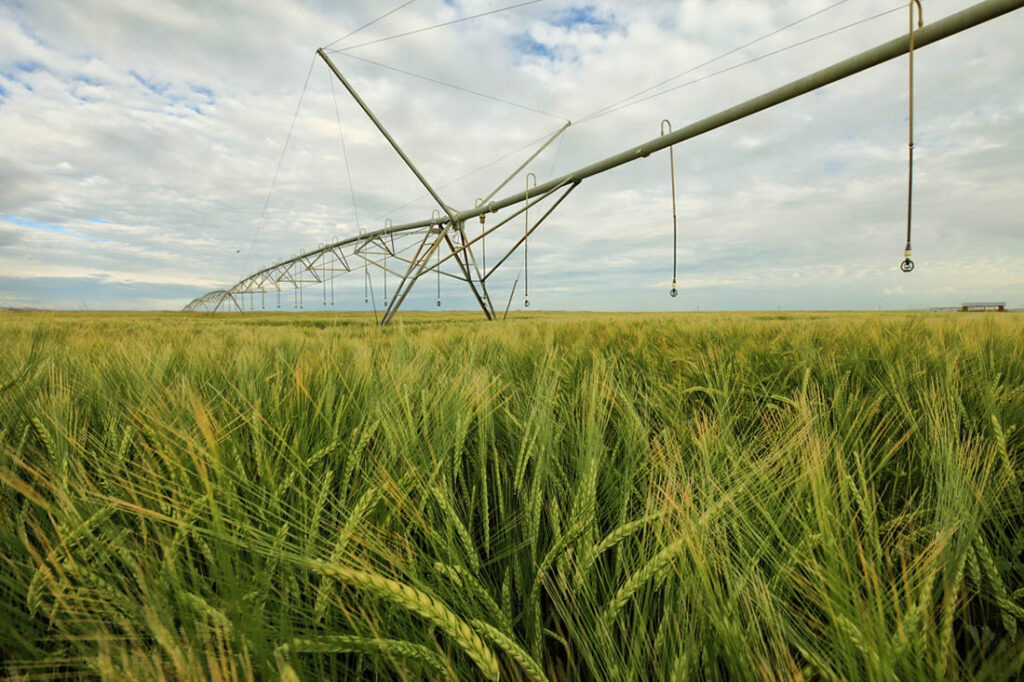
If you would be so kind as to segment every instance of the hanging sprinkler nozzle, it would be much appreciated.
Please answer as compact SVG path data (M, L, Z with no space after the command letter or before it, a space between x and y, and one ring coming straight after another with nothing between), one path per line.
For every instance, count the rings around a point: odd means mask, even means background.
M670 169L670 183L672 199L673 250L673 266L672 264L673 274L672 287L670 290L670 296L674 298L678 296L677 281L677 264L678 236L676 194L673 147L669 145ZM670 120L664 119L661 123L660 132L662 136L672 131L672 126Z
M923 25L923 13L920 0L912 0L909 4L909 103L908 126L908 182L906 242L903 261L900 265L901 272L908 273L913 272L915 265L911 258L912 254L911 240L913 193L914 141L914 7L917 6L917 28L921 29Z
M905 259L900 265L900 269L905 273L913 271L915 266L913 261L911 260L912 250L909 241L906 245L904 253Z

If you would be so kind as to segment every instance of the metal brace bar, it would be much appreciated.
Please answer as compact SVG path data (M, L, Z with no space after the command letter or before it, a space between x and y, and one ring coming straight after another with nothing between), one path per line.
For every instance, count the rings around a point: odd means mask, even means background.
M492 274L507 260L528 237L535 230L541 225L544 221L558 206L580 183L580 180L571 184L567 189L542 216L517 242L490 270L484 277L485 281Z
M485 205L520 172L541 153L571 125L571 121L567 121L565 125L556 132L539 148L517 168L488 195L479 202Z
M472 239L464 246L459 248L465 248L480 241L488 235L502 227L512 220L523 214L529 208L526 204L499 222L493 225L480 235ZM535 203L531 204L535 206L546 199L558 190L571 183L567 182L550 190L538 198L535 198ZM442 264L452 256L450 255L440 260Z

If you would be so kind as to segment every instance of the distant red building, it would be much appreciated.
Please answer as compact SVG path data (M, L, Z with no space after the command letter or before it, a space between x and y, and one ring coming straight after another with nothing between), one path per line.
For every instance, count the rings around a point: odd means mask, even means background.
M1006 302L976 302L974 303L963 303L960 308L961 312L1006 312Z

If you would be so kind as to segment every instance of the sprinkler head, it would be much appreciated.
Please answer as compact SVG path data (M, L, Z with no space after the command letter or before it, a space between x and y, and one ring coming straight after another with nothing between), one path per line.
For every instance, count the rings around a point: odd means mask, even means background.
M437 307L441 307L441 300L438 298L436 302Z
M673 286L670 291L670 296L674 298L678 296L678 292L677 287Z
M529 308L530 304L528 296L527 296L524 301L524 307Z
M905 273L909 273L913 271L915 266L913 262L910 258L906 258L900 265L901 271Z

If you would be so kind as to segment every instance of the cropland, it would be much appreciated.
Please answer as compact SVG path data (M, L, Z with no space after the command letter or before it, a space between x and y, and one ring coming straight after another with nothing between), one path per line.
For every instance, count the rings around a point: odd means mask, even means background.
M379 329L366 314L168 314L0 313L0 667L12 679L258 680L1020 680L1024 659L1024 316L932 313L521 314L490 324L473 315L410 313Z

